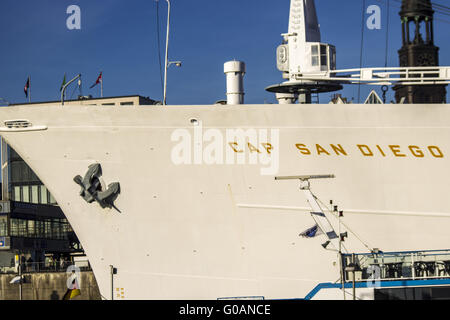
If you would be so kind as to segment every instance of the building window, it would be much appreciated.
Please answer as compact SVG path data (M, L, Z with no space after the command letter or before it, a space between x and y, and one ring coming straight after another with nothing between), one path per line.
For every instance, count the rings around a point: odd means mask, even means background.
M26 202L28 203L30 201L29 196L29 186L22 186L22 202Z
M14 190L14 193L13 197L14 201L20 202L21 200L21 190L20 186L15 186L13 190Z
M28 220L27 223L27 227L28 237L33 237L33 239L36 235L35 225L35 221L33 220Z
M51 221L47 220L45 221L44 222L44 238L50 238L52 237L51 230Z
M48 200L47 189L45 186L46 185L41 185L40 188L40 203L43 204L48 204Z
M69 237L69 232L73 232L69 224L66 219L52 219L34 220L11 218L10 221L10 234L8 234L7 225L7 217L0 217L0 236L11 236L29 238L54 239L61 240L67 240Z
M55 199L51 194L52 193L48 193L49 197L49 204L56 205L57 203Z
M134 105L134 103L132 102L121 102L120 105Z
M8 236L7 231L7 217L1 217L0 220L0 236Z
M40 186L34 185L32 186L31 187L31 203L37 204L38 202L39 204L39 200L38 187Z
M37 220L36 223L36 237L43 238L44 236L44 222L39 220Z
M27 235L27 222L26 220L18 219L11 219L11 236L26 237Z

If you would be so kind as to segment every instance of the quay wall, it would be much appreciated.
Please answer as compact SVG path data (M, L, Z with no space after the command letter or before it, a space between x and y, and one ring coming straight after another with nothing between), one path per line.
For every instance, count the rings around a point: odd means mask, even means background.
M25 279L25 283L22 284L22 300L61 300L67 291L67 284L68 274L64 272L47 272L45 273L32 273L24 274ZM80 287L81 295L75 297L71 300L101 300L100 294L96 280L92 271L82 271ZM10 281L18 274L0 274L0 300L19 300L19 284L11 284Z

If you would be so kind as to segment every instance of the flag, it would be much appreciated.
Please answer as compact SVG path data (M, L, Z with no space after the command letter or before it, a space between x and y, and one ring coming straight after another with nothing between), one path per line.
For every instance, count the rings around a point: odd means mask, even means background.
M102 82L102 72L100 72L100 74L97 79L96 82L89 88L91 89L101 82Z
M312 227L306 230L298 235L307 238L312 238L321 234L323 234L322 230L319 228L317 224Z
M24 92L26 96L27 98L28 96L28 92L30 85L30 77L28 77L27 81L24 88Z
M76 278L72 281L72 288L69 288L63 297L62 300L69 300L79 295L81 295L81 293L80 289L78 289Z
M61 92L63 88L66 83L66 74L64 74L63 82L62 83L60 89Z

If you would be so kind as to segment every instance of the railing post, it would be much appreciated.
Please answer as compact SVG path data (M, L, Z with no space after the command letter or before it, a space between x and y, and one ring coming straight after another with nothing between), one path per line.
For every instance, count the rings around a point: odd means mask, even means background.
M22 283L22 269L21 256L19 256L19 264L18 268L19 278L19 299L22 300L23 300Z
M353 300L356 300L356 292L355 275L355 270L356 266L355 259L355 254L352 254L353 271Z
M414 253L411 253L411 260L412 276L413 280L415 280L415 274L414 259Z
M110 265L111 281L111 300L114 300L114 275L116 272L116 270L113 265Z

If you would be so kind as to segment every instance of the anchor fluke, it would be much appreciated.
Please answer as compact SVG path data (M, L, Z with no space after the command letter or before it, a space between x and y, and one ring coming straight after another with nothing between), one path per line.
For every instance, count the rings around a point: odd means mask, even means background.
M78 184L81 188L80 195L86 202L91 203L95 201L103 208L113 208L120 212L120 210L115 207L114 202L117 198L120 193L120 186L119 182L110 183L106 189L107 190L103 190L101 181L102 171L101 165L97 163L89 165L88 170L83 179L79 174L73 178L74 182Z

